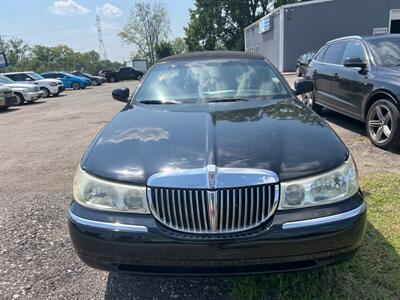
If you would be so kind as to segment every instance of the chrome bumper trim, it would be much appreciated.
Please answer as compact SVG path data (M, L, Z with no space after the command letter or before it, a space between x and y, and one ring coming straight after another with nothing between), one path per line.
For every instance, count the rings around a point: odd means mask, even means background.
M148 230L146 226L136 225L125 224L96 221L83 218L80 217L74 214L69 209L69 219L73 222L78 224L87 226L115 231L131 232L142 233L148 232Z
M362 203L360 206L352 210L342 213L323 217L319 218L304 220L284 223L282 226L282 229L290 229L306 227L311 226L321 225L333 222L340 221L354 217L358 216L364 212L366 208L366 204Z

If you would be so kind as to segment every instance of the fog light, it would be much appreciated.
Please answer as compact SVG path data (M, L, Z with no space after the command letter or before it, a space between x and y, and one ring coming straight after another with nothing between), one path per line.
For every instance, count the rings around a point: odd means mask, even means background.
M296 185L291 185L286 188L285 193L286 204L289 206L300 205L304 199L305 195L305 191L302 185L300 185L294 184Z

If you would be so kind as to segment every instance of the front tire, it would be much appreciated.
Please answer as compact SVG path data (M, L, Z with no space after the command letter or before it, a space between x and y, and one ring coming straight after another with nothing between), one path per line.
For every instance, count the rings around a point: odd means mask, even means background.
M397 107L390 100L386 99L382 99L375 102L371 107L368 112L366 120L366 129L368 136L373 144L378 147L386 150L391 149L400 149L400 113Z
M109 81L112 83L115 83L116 82L116 78L114 77L110 77Z
M81 87L79 83L78 82L74 82L73 84L72 82L72 89L75 90L79 90Z
M97 80L92 80L92 84L93 86L97 86L98 84Z
M16 105L19 106L24 104L25 100L23 96L21 95L23 94L18 93L14 93L17 98L17 100Z
M137 81L141 81L142 77L142 75L138 75L137 77Z
M43 92L42 97L42 98L46 98L50 96L50 91L46 88L42 87L39 89Z

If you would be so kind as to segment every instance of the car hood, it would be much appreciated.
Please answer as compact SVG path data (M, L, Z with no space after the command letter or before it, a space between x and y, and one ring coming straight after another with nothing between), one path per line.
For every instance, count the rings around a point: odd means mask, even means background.
M255 101L244 102L188 105L137 105L120 113L106 126L92 143L81 162L82 168L97 176L114 180L144 185L152 174L170 170L201 168L209 164L213 164L219 167L267 169L276 172L282 181L322 172L342 164L348 157L347 148L329 126L319 117L296 99Z
M62 84L62 81L57 79L39 79L41 80L36 80L36 82L41 83L50 83L54 82L58 84Z

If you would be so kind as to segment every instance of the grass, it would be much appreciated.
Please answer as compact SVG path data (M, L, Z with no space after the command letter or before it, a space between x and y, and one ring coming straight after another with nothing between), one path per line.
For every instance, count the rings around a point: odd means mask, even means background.
M368 206L368 226L362 247L352 259L339 265L303 272L260 276L244 277L232 280L232 297L236 299L343 299L400 299L400 175L383 175L367 177L361 180L362 189L365 193Z

